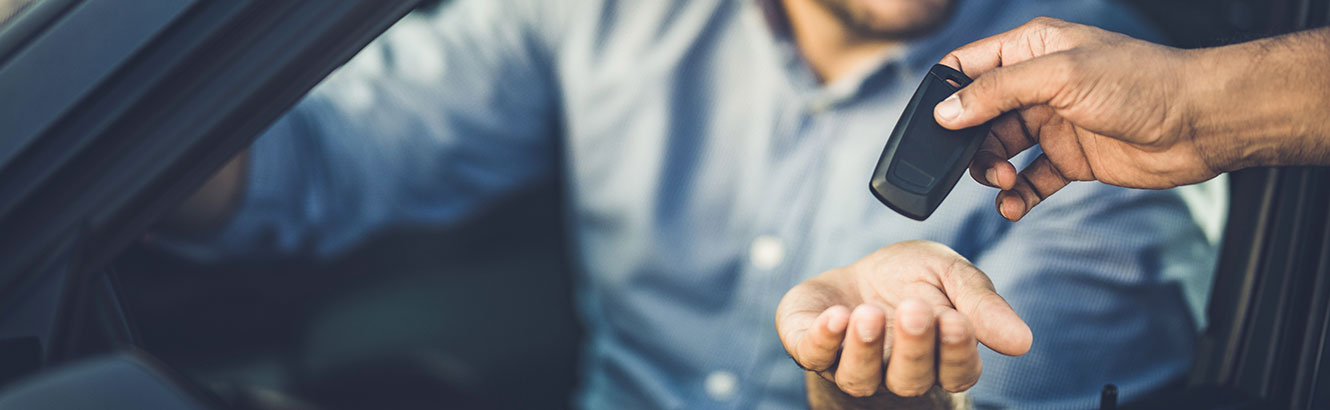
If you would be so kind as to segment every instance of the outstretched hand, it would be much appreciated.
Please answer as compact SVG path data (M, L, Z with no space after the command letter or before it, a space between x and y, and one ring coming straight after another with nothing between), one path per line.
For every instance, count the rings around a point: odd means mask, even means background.
M897 396L920 396L937 386L952 392L964 391L976 383L982 370L976 341L1006 355L1023 355L1031 346L1032 336L1029 328L994 290L991 280L963 257L940 243L921 241L908 241L887 246L849 266L825 272L789 290L777 308L776 326L786 350L800 366L823 377L851 396L864 397L876 394L884 387Z

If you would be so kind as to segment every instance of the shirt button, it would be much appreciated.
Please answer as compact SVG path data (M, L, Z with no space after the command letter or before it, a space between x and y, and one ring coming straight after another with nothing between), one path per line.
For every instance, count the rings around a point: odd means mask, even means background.
M778 267L783 261L785 254L784 246L780 239L774 236L764 235L755 239L751 245L750 252L750 262L756 267L760 269L772 269Z
M734 397L738 387L738 380L736 375L727 371L715 371L708 374L703 385L707 394L713 399L719 401L726 401Z

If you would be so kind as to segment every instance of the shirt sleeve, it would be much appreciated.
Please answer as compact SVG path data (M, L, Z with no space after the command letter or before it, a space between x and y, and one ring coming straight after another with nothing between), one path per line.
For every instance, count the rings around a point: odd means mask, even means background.
M531 2L479 0L448 5L434 14L413 14L402 20L317 87L257 140L252 149L247 189L235 213L222 229L204 240L167 240L167 246L199 259L305 254L324 257L356 244L369 234L388 227L443 225L461 219L495 198L519 188L552 180L556 170L557 130L556 88L550 61L552 14L542 12L542 1Z
M1029 324L1034 334L1034 344L1027 356L1009 357L984 349L981 356L986 368L973 396L986 406L1015 407L1037 403L1053 408L1086 408L1096 406L1100 387L1111 382L1129 396L1138 397L1185 374L1192 358L1197 329L1193 309L1184 296L1187 278L1204 278L1212 274L1217 250L1178 191L1129 190L1096 183L1074 183L1053 195L1018 223L1001 222L1006 229L973 261L993 279L998 291ZM998 218L990 207L984 210L992 218Z

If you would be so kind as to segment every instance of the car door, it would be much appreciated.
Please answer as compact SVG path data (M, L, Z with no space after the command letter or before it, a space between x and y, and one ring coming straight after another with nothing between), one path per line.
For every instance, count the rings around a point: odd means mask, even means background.
M1134 404L1131 408L1266 409L1330 409L1330 187L1330 167L1287 167L1247 169L1230 174L1230 210L1207 312L1207 325L1198 342L1196 360L1187 380L1169 392ZM1318 0L1249 2L1249 13L1232 13L1240 1L1206 2L1151 2L1148 7L1180 22L1164 26L1182 29L1181 37L1191 36L1192 46L1214 45L1216 39L1238 40L1330 25L1330 1ZM1243 21L1244 27L1198 35L1203 29L1194 22L1195 16L1216 12ZM1203 9L1186 14L1189 7Z
M414 0L96 0L7 0L0 2L0 170L0 348L0 383L22 381L37 373L74 360L134 347L136 340L132 322L127 318L105 264L189 193L319 81L416 5Z

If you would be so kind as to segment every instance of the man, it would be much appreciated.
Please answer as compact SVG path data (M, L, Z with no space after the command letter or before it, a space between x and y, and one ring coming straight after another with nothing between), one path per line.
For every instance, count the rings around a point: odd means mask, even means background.
M975 382L981 355L988 373L973 390L978 405L1087 407L1103 383L1118 383L1129 398L1182 374L1188 363L1194 329L1192 314L1174 277L1208 273L1213 250L1176 194L1089 186L1072 189L1035 216L1041 222L1010 225L975 205L993 194L975 183L962 184L928 222L912 222L877 204L864 188L879 149L921 75L944 51L1042 14L1143 33L1129 12L1097 1L997 2L926 0L648 1L461 1L436 18L409 17L329 79L254 144L250 157L219 177L211 208L195 218L233 214L209 239L181 247L204 258L280 252L334 253L385 227L407 224L446 224L465 217L503 193L565 175L578 259L586 276L579 293L589 338L578 405L590 408L797 408L805 406L804 372L790 363L770 319L783 292L819 272L852 262L887 244L915 238L942 242L983 267L994 280L965 282L976 295L1002 289L1038 337L1033 344L1014 313L1005 322L1013 337L991 336L970 307L932 317L927 302L943 303L929 284L865 302L858 324L870 323L873 347L889 348L886 318L912 312L925 319L924 333L973 325L958 344L964 366L942 369L943 381L912 371L910 388L938 383L957 391ZM1019 360L976 350L974 338L1009 354L1030 353ZM854 394L887 394L871 384L850 386ZM869 380L873 370L860 366L854 380ZM838 388L823 382L813 394Z

